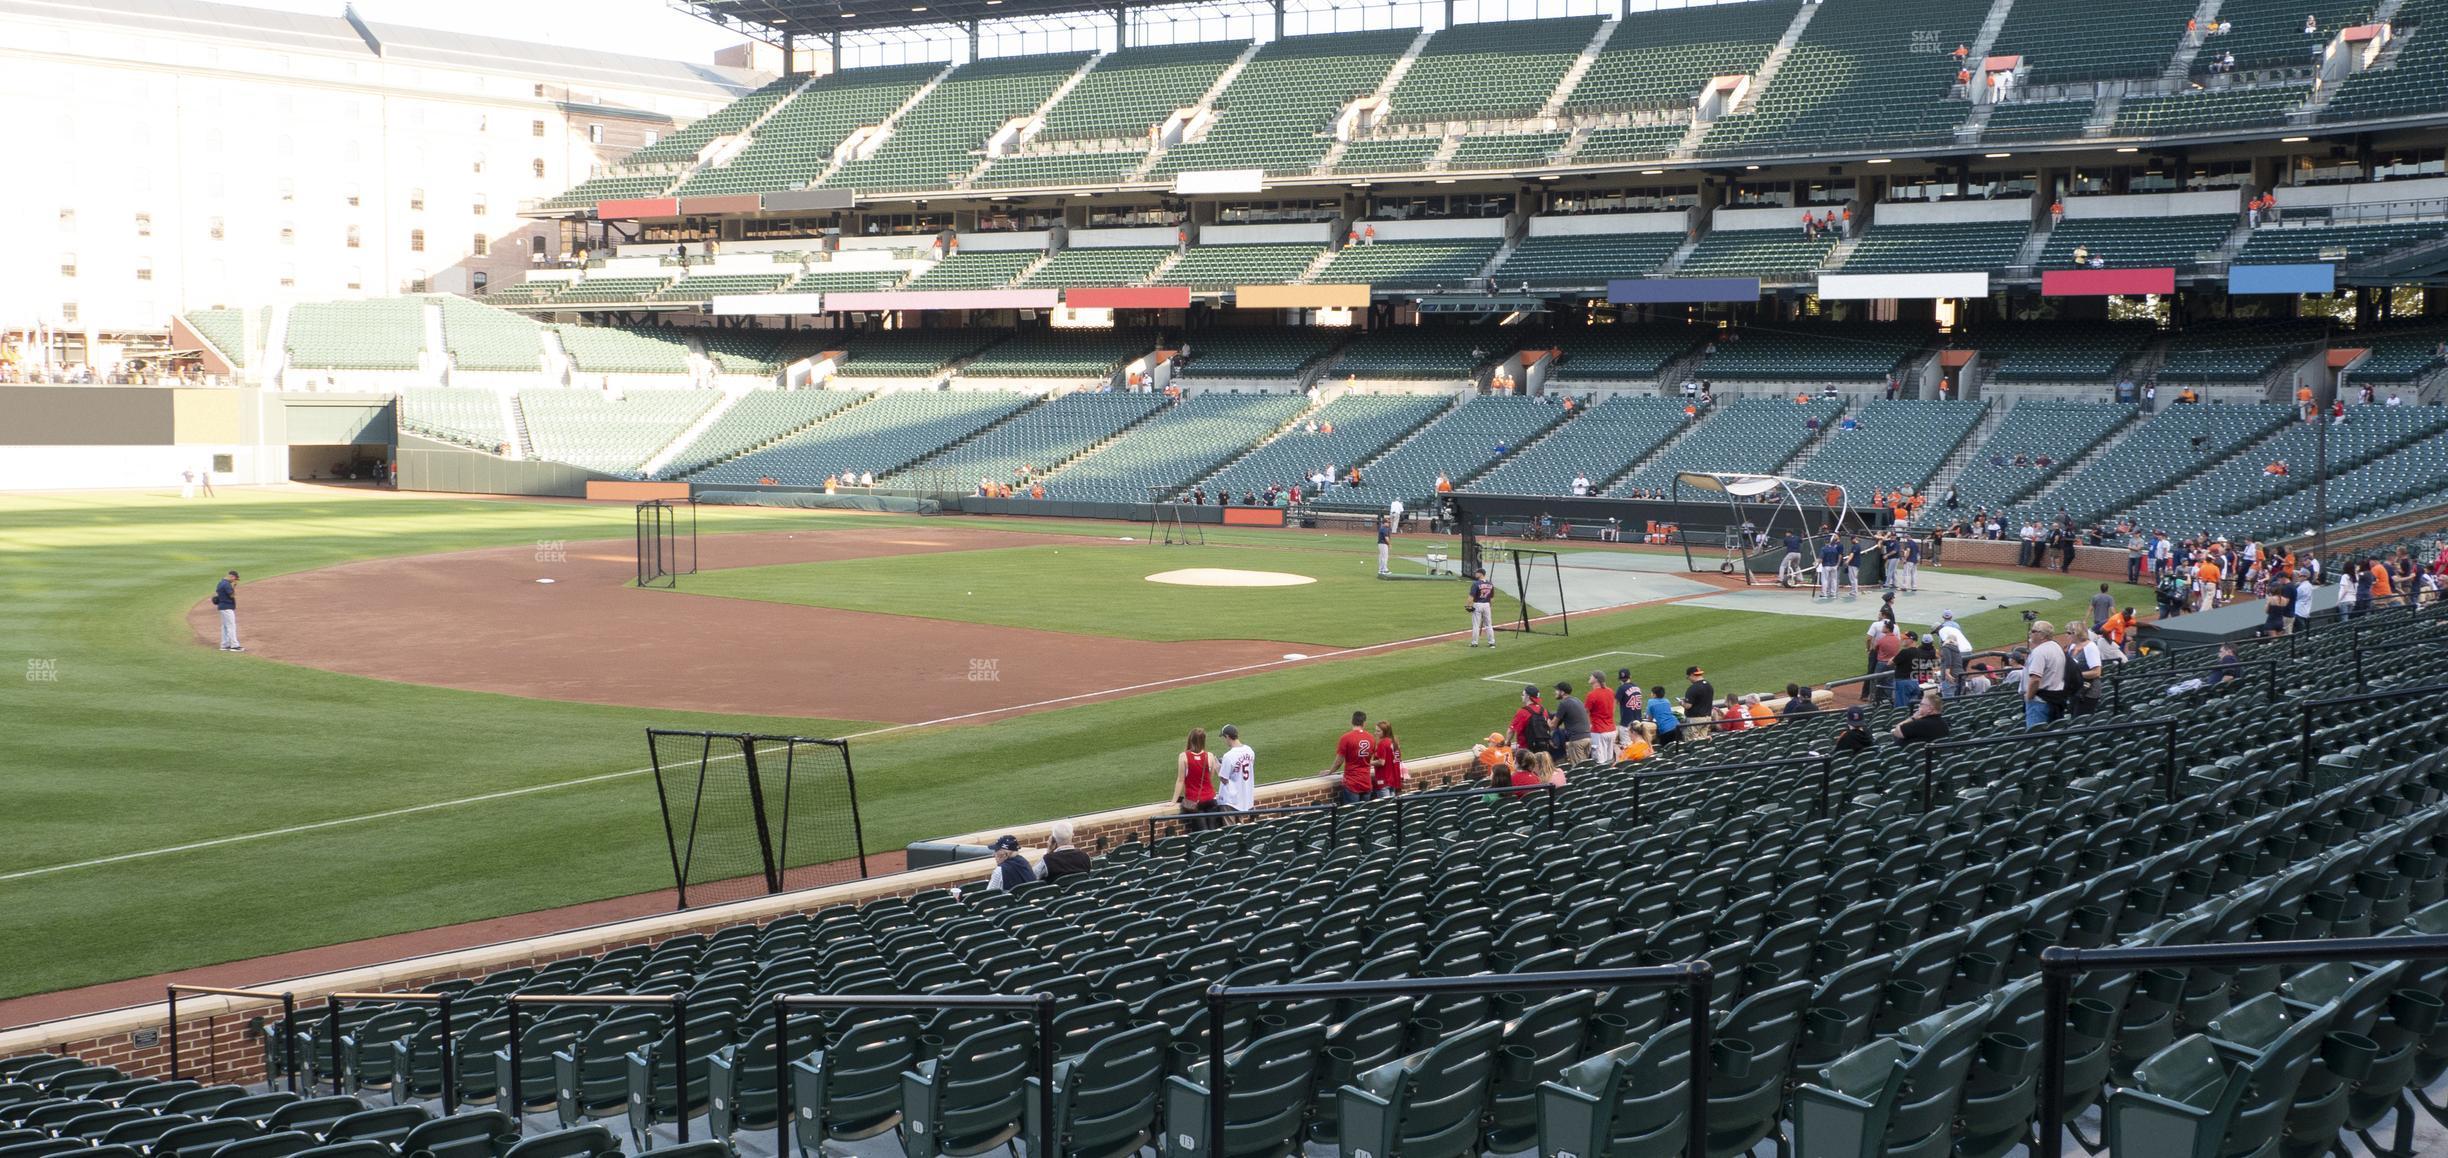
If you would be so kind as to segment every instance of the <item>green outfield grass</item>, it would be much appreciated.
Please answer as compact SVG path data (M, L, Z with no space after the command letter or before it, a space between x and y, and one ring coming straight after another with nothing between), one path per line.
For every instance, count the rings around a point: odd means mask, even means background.
M669 887L669 870L649 779L623 773L645 763L645 725L848 734L873 727L856 721L754 719L549 702L374 681L220 653L195 641L183 617L227 567L258 577L372 557L631 534L627 507L227 491L213 503L144 496L0 497L0 756L10 793L0 867L9 935L0 938L0 997L35 992ZM977 726L898 731L854 742L870 847L1163 798L1183 731L1237 722L1259 753L1262 780L1316 773L1353 708L1393 720L1413 756L1460 748L1510 717L1515 691L1479 677L1525 667L1546 683L1602 651L1665 655L1634 664L1643 683L1665 683L1688 662L1706 663L1721 690L1745 692L1859 671L1859 623L1669 607L1575 618L1572 637L1511 640L1495 653L1442 644L1309 664ZM1235 531L1211 535L1211 544L1328 547L1326 552L1268 551L1269 570L1367 568L1355 539L1296 531ZM914 520L707 508L703 526L710 565L719 565L720 532L765 527L853 534ZM1431 599L1442 623L1450 585L1355 579L1348 598ZM1112 537L1114 525L983 520L965 525ZM2002 643L2021 632L2012 610L1969 619L1976 643ZM2056 616L2079 606L2093 584L2015 574L2068 593ZM303 826L304 830L160 855L131 854ZM1252 634L1297 637L1299 625L1256 615ZM532 794L464 805L470 795L528 788ZM1226 553L1212 546L1178 565L1215 565ZM382 614L382 591L367 590L367 615ZM19 874L115 856L107 864Z
M1271 547L1215 545L1194 549L1136 546L1030 547L709 571L682 581L688 593L1157 641L1270 639L1348 648L1459 629L1464 586L1460 581L1379 580L1372 545L1362 537L1344 536L1338 548L1298 543ZM1315 583L1283 587L1189 587L1149 582L1149 574L1190 567L1289 573L1313 578ZM1495 616L1518 618L1518 603L1500 595Z

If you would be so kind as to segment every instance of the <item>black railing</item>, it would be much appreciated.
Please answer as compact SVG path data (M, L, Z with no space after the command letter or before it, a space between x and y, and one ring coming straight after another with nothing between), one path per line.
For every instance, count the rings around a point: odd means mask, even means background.
M2313 741L2316 714L2320 709L2380 701L2401 701L2411 697L2448 695L2448 683L2436 682L2406 687L2397 687L2351 695L2303 701L2296 706L2299 724L2299 774L2308 780L2316 763Z
M2130 972L2153 968L2306 964L2346 961L2448 960L2448 935L2401 936L2091 949L2048 947L2040 956L2045 1020L2043 1025L2038 1116L2039 1158L2064 1158L2064 1073L2073 979L2080 974L2096 972Z
M2448 645L2448 637L2431 637L2387 643L2365 645L2358 643L2353 649L2352 658L2355 687L2365 691L2371 690L2366 668L2365 658L2368 653L2379 653L2424 648L2436 648Z
M1687 1156L1706 1158L1711 1039L1710 1008L1713 992L1712 968L1702 959L1678 964L1627 968L1347 982L1326 982L1244 986L1213 985L1207 992L1208 1154L1222 1155L1226 1133L1230 1074L1226 1059L1225 1017L1231 1006L1262 1001L1490 994L1564 990L1629 988L1685 990L1691 1036L1688 1064Z
M287 1072L291 1093L302 1092L297 1050L296 999L294 992L179 984L167 985L167 1028L169 1060L169 1079L175 1081L181 1078L178 1003L181 994L214 995L280 1001L283 1009L281 1030L284 1058L283 1066Z
M677 1142L688 1143L688 999L686 994L644 995L540 995L514 994L505 999L508 1036L506 1049L508 1069L503 1089L496 1094L512 1116L518 1132L523 1135L526 1121L522 1050L521 1006L527 1005L552 1005L613 1008L640 1006L668 1006L673 1013L675 1107Z
M445 1116L457 1113L459 1104L456 1046L453 1030L454 995L446 992L382 993L339 992L327 996L325 1016L332 1087L334 1095L345 1094L343 1065L341 1012L345 1004L364 1002L430 1004L435 1005L439 1031L441 1099ZM394 1082L406 1081L406 1074L394 1074Z
M794 1008L939 1009L978 1009L1030 1014L1033 1021L1041 1135L1030 1142L1030 1156L1054 1154L1053 1139L1060 1129L1056 1119L1054 1070L1056 1046L1053 1024L1056 995L1041 992L1023 995L942 994L780 994L772 999L776 1120L774 1142L777 1157L792 1154L790 1132L796 1117L795 1088L789 1071L790 1011Z
M1820 767L1817 801L1819 817L1828 816L1832 792L1834 755L1812 753L1790 757L1716 764L1708 764L1635 770L1625 778L1629 823L1638 824L1644 821L1643 782L1658 781L1812 765Z
M1505 787L1471 786L1407 793L1358 801L1278 806L1240 810L1220 809L1212 812L1180 813L1149 817L1145 823L1151 848L1158 838L1160 825L1180 825L1193 828L1216 827L1245 819L1321 813L1326 816L1329 844L1338 840L1342 812L1346 809L1376 806L1391 808L1395 816L1395 843L1400 848L1404 818L1408 807L1419 802L1480 796L1499 791L1514 794L1542 792L1546 795L1545 825L1552 828L1556 813L1556 798L1565 790L1549 783L1536 786Z

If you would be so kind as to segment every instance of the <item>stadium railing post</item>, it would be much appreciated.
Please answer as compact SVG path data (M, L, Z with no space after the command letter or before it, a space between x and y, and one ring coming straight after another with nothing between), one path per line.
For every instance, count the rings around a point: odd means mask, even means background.
M1035 1155L1054 1155L1057 1131L1055 1078L1056 1046L1054 1027L1056 994L1041 991L1033 995L1037 1077L1040 1083L1038 1092L1041 1129L1035 1141Z
M1829 816L1832 792L1833 768L1833 756L1824 756L1818 761L1820 772L1817 800L1817 817L1823 819Z
M789 1133L796 1113L794 1083L788 1071L790 1063L787 1050L790 1015L790 1007L785 995L777 993L772 1002L773 1060L775 1075L775 1095L776 1115L774 1145L776 1158L788 1158L791 1152Z
M2178 740L2176 721L2172 718L2165 720L2164 758L2165 793L2168 802L2173 803L2179 799Z
M174 1081L180 1080L180 1056L179 1023L177 1014L178 990L174 984L166 987L167 1025L167 1036L169 1080Z
M1545 785L1546 807L1545 827L1551 831L1555 828L1560 790L1556 784Z
M284 1064L288 1071L290 1092L303 1094L302 1075L298 1066L297 1047L296 1000L294 993L285 991L281 995L283 1007L283 1042Z
M341 1003L336 995L327 996L326 1025L329 1064L331 1070L332 1094L339 1095L344 1093L342 1073L341 1038Z
M1708 1075L1713 1071L1711 1009L1713 993L1713 967L1704 959L1695 959L1681 967L1687 975L1685 983L1689 1013L1691 1059L1687 1079L1687 1158L1707 1158L1709 1103Z
M515 993L504 1000L507 1025L507 1054L508 1070L506 1087L497 1091L497 1102L506 1107L514 1125L514 1135L523 1136L525 1127L522 1070L522 1032L520 1004Z
M690 1141L689 1125L690 1109L688 1102L689 1085L688 998L684 991L673 996L672 1005L674 1016L674 1080L676 1131L676 1141L683 1146ZM648 1121L651 1129L651 1112Z
M1227 1132L1226 1102L1230 1084L1226 1059L1224 1023L1227 987L1220 982L1211 986L1207 993L1208 1120L1206 1124L1209 1158L1221 1158Z
M440 1070L442 1089L441 1098L445 1116L456 1114L459 1108L458 1070L453 1017L454 996L448 992L442 992L436 1001L440 1035Z

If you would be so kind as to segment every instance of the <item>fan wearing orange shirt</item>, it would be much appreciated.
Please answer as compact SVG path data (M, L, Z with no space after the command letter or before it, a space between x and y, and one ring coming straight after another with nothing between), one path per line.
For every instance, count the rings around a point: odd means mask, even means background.
M2386 564L2375 558L2367 567L2372 577L2371 594L2371 607L2376 608L2394 595L2392 578Z
M2196 610L2207 611L2216 607L2222 576L2222 571L2215 555L2205 555L2196 569L2195 591L2197 598Z

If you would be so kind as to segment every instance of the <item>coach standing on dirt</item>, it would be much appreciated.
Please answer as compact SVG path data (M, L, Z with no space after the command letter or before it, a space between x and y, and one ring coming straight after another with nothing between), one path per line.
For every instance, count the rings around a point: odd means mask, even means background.
M244 651L238 637L235 589L240 574L232 569L217 585L211 599L212 605L217 609L221 630L221 650L228 652Z

